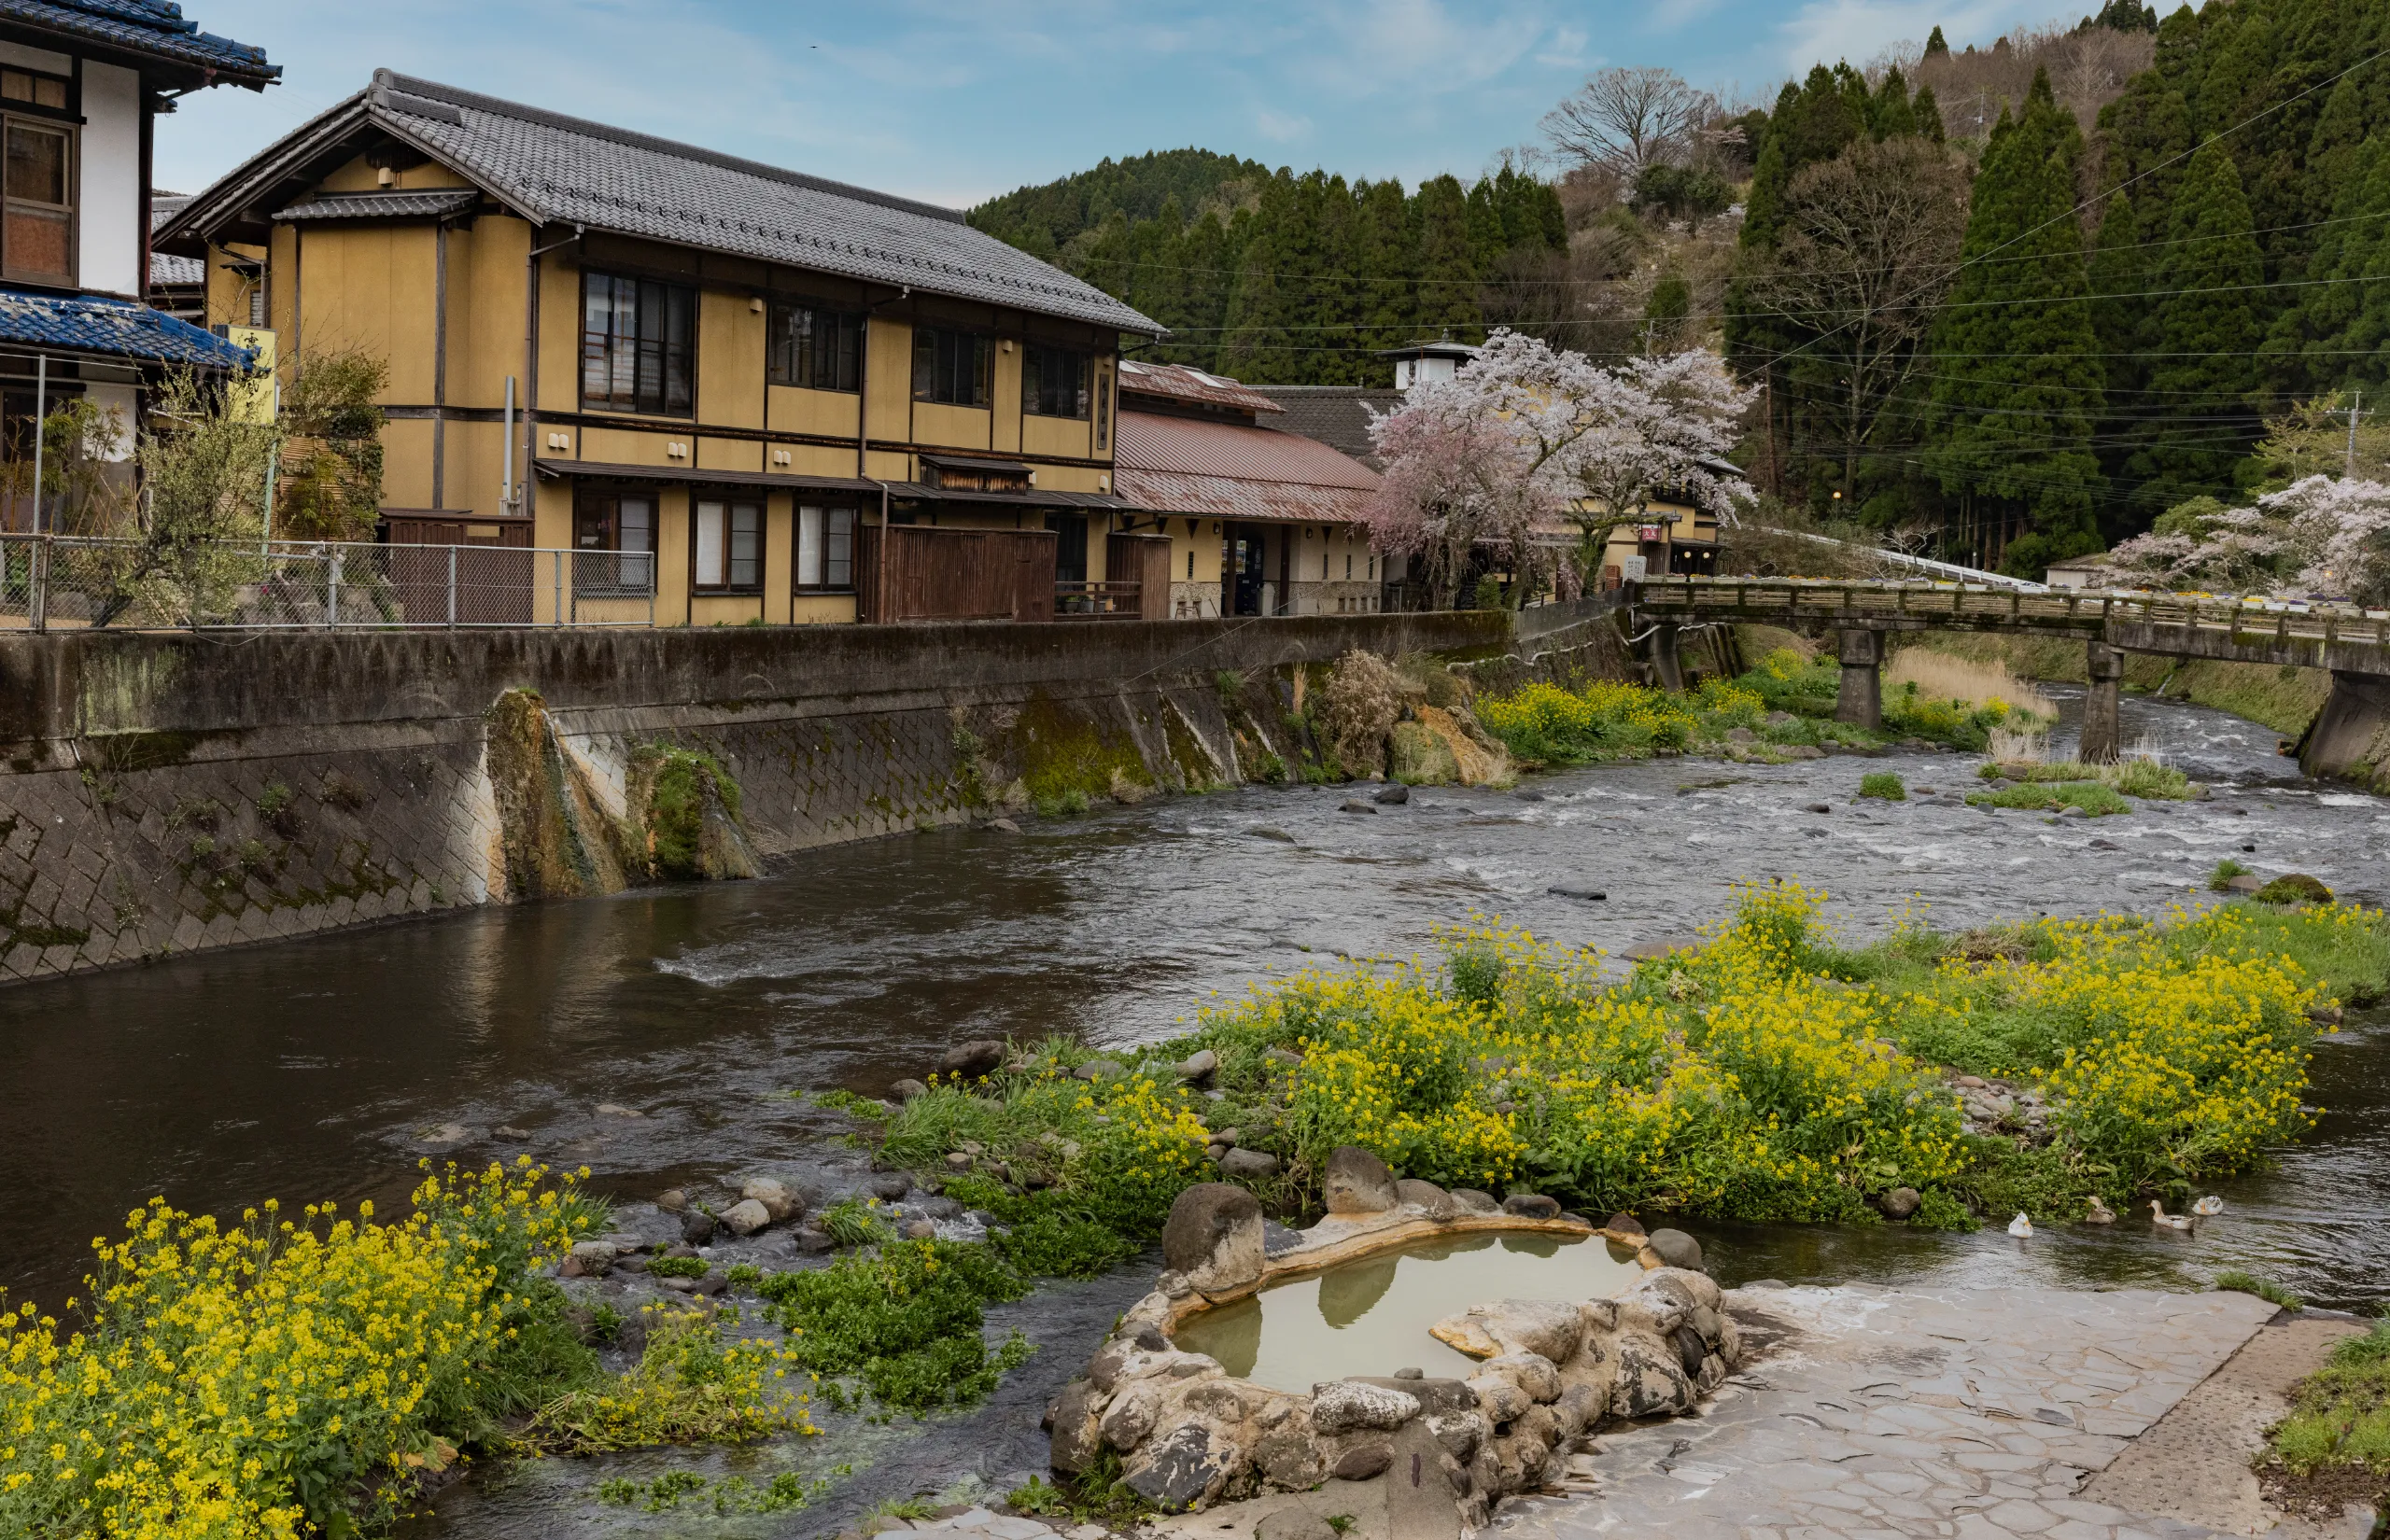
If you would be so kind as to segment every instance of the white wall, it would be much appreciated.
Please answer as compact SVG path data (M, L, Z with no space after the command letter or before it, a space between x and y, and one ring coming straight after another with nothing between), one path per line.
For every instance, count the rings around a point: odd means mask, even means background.
M80 235L80 287L86 290L138 298L145 292L140 258L145 210L141 207L139 78L135 71L87 60L83 68L82 106L87 124L81 136L78 217Z

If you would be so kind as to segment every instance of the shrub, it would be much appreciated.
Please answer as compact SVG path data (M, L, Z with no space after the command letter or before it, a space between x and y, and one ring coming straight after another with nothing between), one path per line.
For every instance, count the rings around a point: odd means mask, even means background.
M526 1446L550 1452L582 1454L670 1443L747 1441L788 1430L811 1433L808 1395L785 1385L791 1368L803 1362L792 1349L757 1338L724 1339L723 1318L708 1310L652 1304L641 1310L648 1323L640 1364L610 1383L575 1388L542 1405L519 1437Z
M853 1247L868 1245L893 1239L894 1231L879 1210L877 1198L850 1197L822 1211L819 1216L819 1225L842 1247Z
M2228 858L2218 861L2209 875L2207 886L2213 891L2229 891L2231 878L2250 875L2250 869L2235 860Z
M2253 896L2259 902L2276 904L2333 903L2332 891L2317 879L2303 874L2290 874L2271 880Z
M703 1278L710 1270L710 1265L703 1258L692 1256L684 1257L663 1256L653 1259L647 1264L646 1270L650 1275L665 1277Z
M872 1254L844 1258L825 1268L775 1274L760 1284L769 1317L790 1329L792 1361L822 1377L843 1377L885 1407L919 1413L943 1407L972 1405L992 1389L1003 1373L1025 1359L1030 1349L1016 1338L991 1355L981 1337L985 1303L1019 1298L1028 1289L1021 1278L988 1247L929 1240L893 1243Z
M1891 772L1872 772L1863 776L1858 794L1862 798L1871 798L1891 801L1905 801L1906 796L1905 785L1900 776Z

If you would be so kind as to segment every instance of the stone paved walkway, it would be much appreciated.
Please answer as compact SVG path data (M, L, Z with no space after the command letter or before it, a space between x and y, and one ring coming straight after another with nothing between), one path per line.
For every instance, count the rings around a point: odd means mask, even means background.
M1737 1291L1728 1301L1748 1332L1782 1332L1783 1340L1723 1387L1704 1415L1601 1435L1595 1453L1570 1457L1569 1496L1505 1505L1491 1530L1518 1540L1565 1540L1665 1533L1671 1540L1976 1540L2021 1534L2046 1540L2194 1540L2218 1532L2083 1499L2083 1485L2243 1345L2273 1313L2273 1307L2245 1295L2017 1290L1918 1293L1854 1287Z

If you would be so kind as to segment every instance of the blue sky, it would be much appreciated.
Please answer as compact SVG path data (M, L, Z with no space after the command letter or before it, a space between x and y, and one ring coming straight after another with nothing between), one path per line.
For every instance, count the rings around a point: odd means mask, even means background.
M363 84L377 65L895 192L958 205L1125 155L1193 144L1269 162L1414 182L1441 171L1475 174L1504 147L1533 141L1539 117L1593 69L1612 63L1668 65L1698 84L1758 97L1816 59L1865 61L1891 41L1921 39L1938 21L1955 47L2097 5L2065 0L862 0L771 4L740 0L183 0L204 29L265 47L286 82L260 96L231 88L204 92L159 125L157 185L189 192Z

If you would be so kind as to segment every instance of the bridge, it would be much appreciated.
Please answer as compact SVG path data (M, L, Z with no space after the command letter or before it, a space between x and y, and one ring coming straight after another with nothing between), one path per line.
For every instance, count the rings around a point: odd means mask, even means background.
M2088 679L2080 757L2088 761L2114 760L2121 750L2117 722L2118 684L2125 652L2327 669L2335 677L2332 695L2301 753L2311 774L2335 774L2384 762L2370 740L2390 720L2390 611L2336 603L2095 591L2003 589L1975 583L1666 576L1629 584L1625 601L1638 627L1649 625L1653 671L1666 688L1682 688L1679 634L1687 625L1747 623L1837 635L1842 675L1836 719L1873 728L1881 727L1879 672L1887 632L1937 630L2007 632L2078 638L2086 644Z

